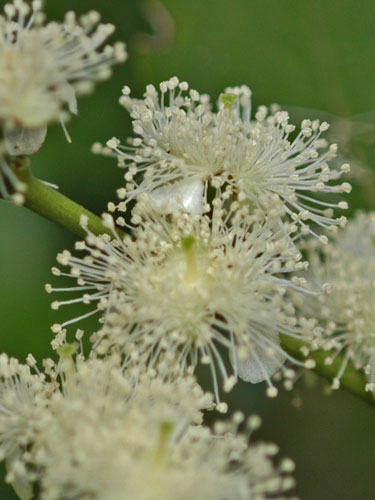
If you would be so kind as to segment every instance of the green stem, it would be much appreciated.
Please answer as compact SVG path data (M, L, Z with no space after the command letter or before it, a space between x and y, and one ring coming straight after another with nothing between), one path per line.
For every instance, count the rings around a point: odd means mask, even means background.
M93 233L97 235L106 233L113 236L110 230L105 226L100 218L62 194L33 177L28 165L15 168L15 172L20 180L24 182L27 186L24 205L40 215L58 224L73 233L81 237L85 238L87 234L80 223L81 216L84 215L88 218L88 229ZM121 231L117 230L118 234L121 235Z
M283 335L281 337L281 346L293 357L301 361L306 361L306 359L311 359L315 361L315 367L312 371L325 378L331 381L335 378L343 362L343 358L340 354L335 358L331 364L326 364L325 360L328 356L328 352L321 349L313 351L310 349L307 358L303 348L309 347L306 344L296 339ZM340 379L340 386L369 403L373 405L374 401L372 393L365 390L366 380L364 374L360 371L354 368L350 361Z

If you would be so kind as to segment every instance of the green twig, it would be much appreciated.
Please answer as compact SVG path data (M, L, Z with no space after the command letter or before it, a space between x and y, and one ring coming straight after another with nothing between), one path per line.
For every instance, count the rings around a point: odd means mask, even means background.
M305 361L307 359L311 359L315 361L315 367L312 371L332 382L336 376L343 362L343 357L338 354L331 364L326 364L326 359L329 353L321 349L315 351L310 349L307 358L303 348L309 347L306 344L296 339L283 335L281 337L281 346L293 357L301 361ZM360 371L354 368L350 361L340 379L340 386L374 406L374 399L371 392L365 391L366 381L364 374Z
M82 215L86 216L88 220L88 229L93 233L97 235L106 233L113 237L112 232L104 225L102 220L91 212L54 189L33 177L28 165L16 168L15 171L19 179L26 184L27 188L25 195L25 199L24 206L32 210L42 216L56 223L77 235L84 238L86 237L86 233L81 225L80 220ZM120 230L116 230L119 235L123 234Z

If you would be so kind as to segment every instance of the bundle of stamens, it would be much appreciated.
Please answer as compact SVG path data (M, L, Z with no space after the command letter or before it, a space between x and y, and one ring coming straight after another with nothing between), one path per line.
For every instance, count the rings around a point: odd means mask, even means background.
M215 198L212 214L194 215L176 211L172 216L163 216L152 210L148 196L143 199L139 200L133 214L133 223L137 224L132 235L121 240L113 230L114 238L111 242L109 236L95 236L87 230L87 240L76 245L87 254L82 258L73 257L67 250L58 256L59 264L70 266L71 272L66 274L55 268L54 274L64 274L77 279L79 286L65 289L55 289L47 284L47 291L76 291L84 294L76 299L53 302L54 308L77 302L96 303L96 307L85 315L53 327L54 332L82 318L101 311L103 326L94 338L96 350L102 354L113 348L123 351L126 365L147 364L152 369L163 357L163 362L185 374L189 366L195 367L198 362L208 364L212 373L215 395L219 401L216 369L220 372L225 390L231 390L238 376L253 383L267 380L269 395L277 395L271 377L289 357L280 345L279 333L300 338L314 333L313 322L301 318L297 320L292 306L286 296L288 287L300 291L304 281L298 278L288 279L286 274L306 267L290 238L296 226L285 223L277 229L272 218L264 218L263 213L248 214L248 207L233 202L230 209L224 209L225 198ZM222 346L228 351L234 374L228 373L223 359ZM113 220L108 214L104 219L108 226L114 228Z
M229 88L219 97L218 112L212 112L208 97L193 90L188 91L188 85L175 77L160 84L161 97L153 85L148 85L143 100L129 98L129 87L124 88L121 102L131 115L136 136L126 147L116 137L107 142L108 149L94 144L94 151L116 154L120 167L128 168L125 176L126 186L118 191L121 202L118 208L125 211L128 202L143 192L150 193L156 207L165 212L179 207L193 213L201 213L208 187L218 190L227 185L232 185L234 198L264 208L273 200L282 200L285 214L297 222L303 235L309 232L316 234L305 221L312 221L315 225L325 228L345 224L345 217L334 218L333 208L346 209L348 204L344 201L328 202L313 197L309 193L348 193L351 189L348 183L337 183L343 173L349 170L347 163L338 170L329 167L329 161L336 155L337 145L328 146L321 134L328 128L328 124L303 120L301 129L294 139L290 138L296 127L290 124L287 112L272 108L270 115L265 105L260 107L255 116L255 120L251 120L251 92L246 86ZM324 235L322 241L327 242Z
M236 500L282 500L295 483L291 475L295 466L291 460L285 459L275 466L273 460L279 448L271 443L249 443L252 431L261 425L259 417L253 416L248 419L246 433L237 432L245 417L237 412L231 422L217 422L214 431L201 426L202 410L212 405L212 396L203 392L191 376L169 381L149 372L140 376L137 385L122 370L117 355L104 359L74 360L74 347L66 343L59 348L62 385L49 395L48 404L41 407L36 399L31 402L40 407L38 432L31 436L27 452L20 456L18 463L24 467L24 490L18 490L22 500L31 499L33 487L37 489L40 500L76 499L91 500L120 500L124 498L135 500L150 500L154 498L190 500L194 485L194 498L201 500L231 499ZM0 405L5 400L0 390ZM26 447L26 441L20 445Z
M0 15L0 121L8 120L19 126L30 128L39 127L62 117L61 111L66 105L70 112L77 113L76 94L81 94L92 90L94 82L111 76L110 66L116 62L125 60L126 56L124 45L106 46L101 53L100 48L114 30L113 25L98 24L100 19L99 13L92 11L77 20L74 12L67 12L63 23L53 22L43 24L42 1L35 0L29 5L22 0L16 0L4 6L4 15Z
M330 365L341 352L344 356L333 382L333 387L338 388L343 374L349 361L353 363L355 368L364 370L368 380L366 390L375 392L375 311L374 307L375 291L375 213L360 213L350 221L345 229L336 233L330 243L325 248L320 248L312 241L306 241L305 246L309 255L310 267L306 278L320 288L325 283L327 294L314 297L305 298L300 305L303 312L319 318L323 331L322 338L313 346L322 347L329 352L325 362Z
M4 138L4 153L13 156L34 154L45 141L47 124L57 120L61 122L68 138L64 123L70 113L77 113L77 96L92 91L95 82L110 77L112 65L125 60L127 56L124 44L118 43L113 46L107 45L101 50L105 40L114 32L114 26L110 24L99 24L100 18L99 12L92 11L78 19L73 12L67 12L63 23L51 22L45 25L41 0L34 0L30 5L22 0L16 0L4 6L4 14L0 16L0 136ZM22 203L24 186L16 177L2 151L0 161L0 197Z
M30 478L33 473L29 471L30 449L38 434L40 418L43 414L48 394L48 387L43 376L39 374L32 374L29 367L21 364L15 359L9 357L5 354L0 354L0 461L5 460L7 469L6 480L13 485L20 498L31 498Z

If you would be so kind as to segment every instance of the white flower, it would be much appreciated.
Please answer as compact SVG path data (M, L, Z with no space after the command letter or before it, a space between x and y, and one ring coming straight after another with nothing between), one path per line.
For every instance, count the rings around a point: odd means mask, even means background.
M248 444L248 435L236 432L244 416L236 413L232 422L216 424L215 433L196 424L196 417L201 420L200 410L212 402L191 377L175 380L164 380L156 375L144 374L135 386L127 372L123 373L116 356L103 359L79 360L66 381L63 392L57 391L51 396L48 406L49 417L36 439L35 446L38 450L34 462L39 470L40 500L56 500L63 497L69 500L79 498L85 500L122 500L126 498L134 500L172 499L191 500L193 490L196 500L245 500L282 499L286 491L294 486L294 481L290 476L294 466L290 460L283 460L278 467L273 464L273 457L279 449L273 444ZM259 425L259 419L252 417L249 422L250 431Z
M146 461L157 457L161 450L164 428L168 439L178 439L191 424L200 424L202 420L202 410L212 406L212 395L204 393L191 376L169 380L150 373L123 372L118 357L114 356L102 360L94 359L88 360L78 359L76 363L62 350L72 353L71 346L65 345L58 352L62 353L66 363L62 373L62 387L51 395L44 426L34 442L37 452L34 456L34 463L40 472L41 499L61 498L62 492L65 498L108 498L124 498L124 490L131 477L131 461Z
M222 204L223 200L215 199L213 217L175 212L172 218L149 213L149 199L138 203L132 220L140 225L134 230L134 238L117 239L111 242L107 236L96 237L88 231L87 242L78 242L77 249L86 250L86 257L78 258L65 251L58 256L59 263L72 269L67 275L77 279L79 286L65 290L83 293L80 297L64 301L55 301L51 306L57 309L62 305L80 302L97 304L95 309L82 316L53 327L54 331L99 311L103 312L103 329L97 334L96 347L102 353L115 346L125 352L125 364L146 363L151 367L163 358L163 363L170 363L182 372L200 362L209 365L212 374L216 398L219 400L216 369L221 373L225 390L230 390L238 375L251 382L266 380L272 394L276 394L270 378L281 366L288 356L280 346L279 333L302 337L302 326L297 324L294 311L285 295L287 288L298 288L294 281L279 277L281 273L287 273L305 267L300 255L286 235L296 229L286 224L275 233L273 218L266 220L260 215L248 216L246 207L240 209L235 202L232 206L234 212L227 213ZM230 354L234 376L227 373L219 346L226 348ZM47 291L64 291L47 284ZM114 226L110 216L105 216L106 224ZM55 268L54 274L66 274Z
M125 47L120 43L100 49L114 30L113 24L99 24L100 16L97 12L92 11L77 20L74 12L67 12L63 23L51 22L45 25L41 0L33 0L30 5L22 0L14 0L4 6L4 12L0 17L0 124L4 138L0 161L0 197L13 201L19 204L23 203L26 186L19 181L9 166L7 156L30 155L36 152L43 143L46 135L46 126L50 121L60 120L69 141L70 140L65 127L66 109L71 113L77 114L77 96L91 91L96 81L109 77L111 73L110 68L115 62L124 61L126 57Z
M37 432L40 416L43 412L43 402L46 396L43 377L39 375L32 375L28 366L20 364L16 359L10 358L4 354L0 354L0 460L6 460L7 472L6 481L11 483L22 500L29 500L32 496L31 480L32 474L28 469L27 459L29 446L33 444Z
M328 128L328 124L303 120L301 129L294 139L289 138L295 132L295 126L290 124L287 112L274 109L270 115L266 107L260 107L255 116L255 120L251 120L251 92L246 86L230 88L219 98L219 112L212 112L208 95L201 95L195 90L188 91L188 85L175 77L160 84L160 97L154 86L148 85L143 100L129 98L129 88L125 86L121 102L131 115L136 136L128 146L123 146L118 139L114 138L107 142L108 149L95 144L93 150L97 152L116 153L120 166L128 168L125 175L126 187L119 190L120 199L125 199L118 207L124 210L128 202L143 192L157 192L170 186L176 190L179 183L201 183L205 186L204 195L209 185L217 189L224 185L231 185L237 199L246 200L259 207L264 207L275 198L282 201L287 215L298 222L303 233L313 232L305 222L311 220L314 224L326 228L345 223L345 217L333 218L333 208L346 208L346 202L326 202L314 197L318 193L341 193L350 191L350 185L346 183L338 184L338 180L350 167L344 164L340 170L331 169L327 163L336 155L337 145L328 146L320 135Z
M272 460L278 449L276 445L265 443L248 446L246 437L242 435L211 433L208 429L200 427L192 427L177 440L168 436L167 429L161 432L158 441L151 442L143 454L136 458L132 456L126 462L127 466L123 484L109 490L109 499L116 500L129 497L134 500L173 499L190 500L193 494L196 500L246 500L285 499L285 492L296 484L290 474L293 464L290 460L283 461L279 467L275 467Z
M31 6L22 0L16 0L4 6L4 14L0 16L0 121L9 121L20 127L31 128L43 126L53 120L63 119L62 111L66 106L71 113L77 113L76 96L91 90L95 81L107 78L110 74L110 66L117 61L126 60L126 53L123 44L117 44L113 47L107 46L100 52L100 48L115 28L111 25L98 24L100 17L98 13L93 11L83 16L78 20L73 12L68 12L62 23L52 22L44 24L41 10L42 2L38 0L31 2Z
M157 188L149 194L149 199L153 206L158 209L159 212L167 214L179 210L183 210L189 213L200 214L203 212L204 204L204 200L203 193L204 187L202 182L194 180L192 181L188 180Z
M302 304L303 310L309 314L313 314L322 321L323 333L318 345L329 351L326 361L330 365L339 353L343 353L343 360L333 381L333 387L338 388L340 384L340 379L344 372L348 362L352 362L356 368L364 371L368 379L367 390L375 392L375 310L374 306L375 292L375 213L360 213L350 221L345 229L337 232L333 237L333 241L322 249L310 242L306 244L309 254L310 266L307 278L318 287L324 285L327 294L310 298Z
M231 422L216 423L214 432L202 426L202 410L212 408L212 395L203 392L192 376L166 378L156 372L137 370L124 370L117 355L100 360L92 356L86 361L81 353L74 358L75 346L65 343L62 336L55 342L61 357L57 365L51 360L44 360L45 371L52 379L52 384L46 383L43 375L31 375L29 369L4 355L0 355L0 448L2 455L13 459L8 473L8 481L16 481L16 491L22 500L31 500L33 496L32 483L38 484L38 497L42 500L58 500L63 497L67 500L122 500L127 497L133 500L173 499L190 500L193 486L196 500L248 500L285 499L285 493L295 485L291 474L295 465L287 458L275 466L272 458L279 452L276 445L263 443L249 444L250 433L260 425L260 418L252 415L247 422L248 431L244 434L237 431L244 419L243 414L235 413ZM35 367L35 361L30 355L29 364Z
M130 447L135 455L153 440L158 440L160 428L166 423L173 428L173 436L180 436L190 424L202 424L202 410L213 408L213 396L209 393L204 393L193 376L166 378L154 372L143 373L139 370L128 371L124 374L119 357L113 356L103 360L93 358L86 361L81 353L74 360L75 346L64 343L65 334L54 340L60 359L58 365L49 359L43 361L45 372L52 382L46 382L44 374L31 375L29 367L9 358L4 354L0 356L0 460L6 459L7 469L7 481L11 483L22 500L30 500L33 496L33 483L38 483L43 499L60 498L63 489L67 499L77 485L83 488L82 494L85 499L86 488L93 488L98 481L103 493L98 494L98 499L104 498L105 489L110 486L107 467L102 473L92 468L106 460L110 466L109 453L121 458ZM116 467L117 481L123 481L123 471ZM36 362L30 355L27 362L36 369Z

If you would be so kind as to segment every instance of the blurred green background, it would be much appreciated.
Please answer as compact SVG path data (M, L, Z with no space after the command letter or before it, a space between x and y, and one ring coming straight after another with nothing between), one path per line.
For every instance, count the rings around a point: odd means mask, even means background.
M130 132L130 119L118 103L122 85L129 85L135 95L141 95L145 86L176 75L200 91L210 93L215 99L225 86L245 83L252 87L255 105L277 102L287 108L298 121L305 117L320 117L333 123L332 138L338 141L345 159L352 157L355 189L351 198L351 209L374 209L375 67L375 0L315 0L311 2L295 0L167 0L163 2L144 0L48 0L46 9L50 18L60 19L66 10L73 9L81 13L94 8L101 12L104 20L117 25L116 38L128 42L129 60L125 65L116 68L114 78L98 86L95 94L79 102L79 115L67 125L74 142L68 145L59 126L50 126L45 146L33 159L33 171L39 177L57 184L62 192L99 214L115 196L115 189L122 184L122 175L112 160L90 154L90 147L95 140L103 142L115 135L124 140ZM363 500L375 498L375 417L373 409L344 391L329 396L323 395L322 383L300 383L292 394L282 392L275 401L264 397L264 388L239 383L228 399L232 407L260 414L265 422L256 438L278 442L283 456L291 456L296 462L297 494L304 500ZM0 200L0 315L1 321L0 350L23 359L30 351L39 359L49 355L50 325L69 317L73 311L50 311L51 297L44 292L44 283L53 281L50 271L58 251L73 246L74 238L64 230L26 210ZM16 499L10 487L0 484L0 500ZM95 329L94 321L84 323L86 330Z

